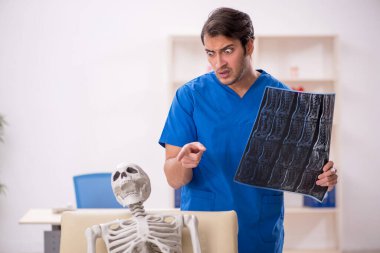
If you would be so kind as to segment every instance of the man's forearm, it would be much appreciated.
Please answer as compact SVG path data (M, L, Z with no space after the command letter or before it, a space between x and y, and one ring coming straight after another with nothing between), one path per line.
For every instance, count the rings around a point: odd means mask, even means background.
M177 161L177 157L172 157L174 158L170 158L165 161L164 170L167 180L170 186L176 189L177 189L191 181L193 174L193 169L189 168L184 168L181 163L181 162Z

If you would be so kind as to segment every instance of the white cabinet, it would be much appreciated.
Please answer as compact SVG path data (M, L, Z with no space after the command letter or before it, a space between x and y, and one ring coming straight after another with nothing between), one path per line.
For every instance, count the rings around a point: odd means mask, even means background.
M337 92L337 72L338 68L337 55L337 40L335 36L256 36L253 61L256 69L263 69L292 88L309 92ZM336 253L341 252L340 245L340 230L339 187L336 192L336 208L311 208L303 207L303 196L295 193L285 193L285 239L284 252L327 252ZM171 47L170 68L171 96L177 88L188 81L211 70L199 36L185 35L187 36L171 36ZM338 165L337 148L338 114L337 97L335 103L333 133L330 151L330 159Z

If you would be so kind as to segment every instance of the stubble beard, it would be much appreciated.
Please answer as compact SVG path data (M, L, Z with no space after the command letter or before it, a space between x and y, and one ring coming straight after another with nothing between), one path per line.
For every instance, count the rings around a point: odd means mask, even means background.
M222 78L218 78L220 82L227 86L231 86L235 84L241 80L242 80L247 70L247 63L245 62L245 58L243 58L240 65L240 71L238 75L231 81L227 83L225 83L220 79Z

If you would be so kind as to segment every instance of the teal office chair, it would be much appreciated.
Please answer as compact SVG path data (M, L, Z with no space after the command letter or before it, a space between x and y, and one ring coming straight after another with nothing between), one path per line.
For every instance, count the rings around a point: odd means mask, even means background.
M116 200L112 190L111 183L111 173L92 173L90 174L77 175L73 177L77 208L124 208Z

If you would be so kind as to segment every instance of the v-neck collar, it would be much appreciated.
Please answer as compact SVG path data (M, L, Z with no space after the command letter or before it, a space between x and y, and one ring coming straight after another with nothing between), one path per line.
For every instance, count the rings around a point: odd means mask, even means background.
M262 79L264 74L266 74L266 72L265 71L261 69L257 69L258 72L260 72L260 75L253 83L248 89L242 97L239 96L238 93L231 88L229 86L222 83L219 80L216 76L215 72L213 70L212 75L213 79L225 90L241 101L245 99L245 97L247 97L249 92L255 88L252 87L257 86L257 83L261 82L261 78Z

